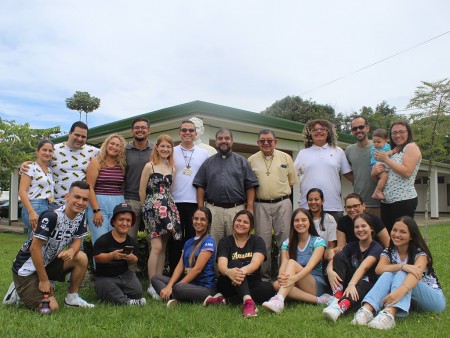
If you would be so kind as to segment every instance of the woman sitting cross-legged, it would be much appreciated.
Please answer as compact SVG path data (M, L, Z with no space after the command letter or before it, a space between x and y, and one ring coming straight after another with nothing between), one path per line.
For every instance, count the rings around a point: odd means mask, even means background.
M426 244L414 219L408 216L402 216L395 222L391 231L391 246L383 251L376 269L376 273L381 275L373 287L362 301L363 305L355 314L352 324L357 325L367 325L372 328L383 329L389 329L395 326L395 316L400 317L407 316L411 308L421 311L434 312L441 312L445 310L446 300L434 270L432 256ZM373 312L379 312L377 316L373 319Z
M321 304L326 303L331 300L331 296L324 293L327 287L326 283L322 274L322 259L326 246L325 240L318 236L311 215L306 209L299 208L294 211L291 219L290 236L281 246L282 258L278 280L274 285L278 293L268 301L263 303L263 307L268 310L279 314L284 308L284 299L288 297L295 300L317 304Z
M251 235L250 233L254 225L254 219L252 214L247 210L241 210L235 216L233 220L233 235L222 238L219 243L217 256L219 275L217 286L219 292L214 296L207 297L204 302L205 306L213 304L225 304L227 300L232 303L238 303L243 302L243 316L244 318L257 316L256 303L262 303L271 297L274 293L273 287L270 282L265 282L261 280L260 268L266 257L266 253L265 244L261 237Z
M355 305L359 305L362 299L373 286L378 277L375 272L375 268L383 249L379 243L373 240L374 234L373 218L366 214L359 214L354 219L354 232L359 241L351 242L346 245L341 252L334 256L333 260L330 261L327 268L328 279L332 288L334 297L330 305L323 310L323 315L329 320L336 321L340 315Z
M170 278L162 275L157 275L153 276L151 283L158 295L164 300L168 300L167 307L171 307L176 305L180 301L203 302L206 296L216 293L215 284L214 260L216 249L214 239L209 234L212 218L211 211L206 207L199 207L195 212L192 220L195 231L195 236L187 241L184 245L181 258Z

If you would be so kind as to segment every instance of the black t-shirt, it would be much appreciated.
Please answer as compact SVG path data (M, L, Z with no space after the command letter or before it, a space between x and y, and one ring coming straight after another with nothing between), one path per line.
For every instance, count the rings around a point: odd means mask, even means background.
M116 250L122 250L126 246L134 246L133 253L134 255L138 256L138 245L135 239L131 238L128 234L125 241L121 243L117 242L112 235L111 231L103 235L98 238L94 245L93 252L94 257L102 253L108 253L112 252ZM120 275L128 270L128 265L127 261L123 260L118 260L105 263L100 263L96 262L95 276L100 277L112 277Z
M235 243L233 235L222 238L219 242L217 253L217 261L219 257L226 257L229 263L237 260L241 262L243 267L250 264L254 253L259 253L263 254L266 260L267 255L266 251L265 244L262 238L251 234L246 244L243 248L239 248ZM253 276L259 276L261 270L259 269L253 273Z
M358 240L347 244L343 249L340 254L346 256L352 267L353 271L356 271L364 260L369 256L376 257L377 261L365 274L361 280L367 280L374 284L378 277L375 272L375 269L380 258L380 256L383 250L382 246L376 241L372 241L369 247L365 252L361 252Z
M346 237L346 243L355 242L359 241L354 232L354 227L353 220L347 215L346 215L338 219L337 226L337 230L343 232ZM376 235L385 228L385 226L379 217L373 215L369 215L372 219L372 224L374 229L375 235ZM376 237L373 239L378 241Z

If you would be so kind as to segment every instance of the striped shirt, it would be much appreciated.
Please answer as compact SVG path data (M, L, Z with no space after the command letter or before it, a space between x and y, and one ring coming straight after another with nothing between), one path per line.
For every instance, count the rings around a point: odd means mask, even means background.
M96 194L101 195L123 195L124 177L124 173L120 167L117 165L113 167L107 167L101 168L97 178L96 184L94 190Z

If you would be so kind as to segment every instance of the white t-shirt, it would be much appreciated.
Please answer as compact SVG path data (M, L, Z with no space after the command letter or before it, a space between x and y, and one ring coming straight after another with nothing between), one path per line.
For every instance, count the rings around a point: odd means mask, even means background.
M30 200L35 199L41 199L52 198L54 193L54 187L53 174L51 168L48 168L48 172L47 175L37 162L33 162L29 167L26 175L30 177L31 181L27 191L27 195Z
M340 173L345 174L352 171L344 152L340 147L332 147L327 144L321 147L314 145L300 151L294 163L295 170L300 173L301 177L300 186L300 197L299 206L307 209L306 194L312 188L318 188L322 190L324 194L324 211L343 211L341 196L341 188Z
M197 203L196 188L192 185L194 178L202 164L209 156L206 150L199 148L195 146L190 149L186 149L179 145L174 148L174 164L176 171L176 173L172 187L172 195L176 203Z
M64 197L68 192L71 184L75 181L84 180L86 175L87 168L90 162L90 160L96 156L98 152L97 148L89 145L85 145L80 149L71 149L64 143L54 145L55 149L52 160L52 168L55 185L54 188L54 192L55 202L59 205L64 205L65 203Z
M323 232L320 228L320 219L314 220L314 224L317 231L320 237L324 239L327 243L328 245L328 242L336 241L337 239L337 235L336 231L337 227L337 224L334 218L334 217L327 213L324 214L324 219L323 226L325 229Z

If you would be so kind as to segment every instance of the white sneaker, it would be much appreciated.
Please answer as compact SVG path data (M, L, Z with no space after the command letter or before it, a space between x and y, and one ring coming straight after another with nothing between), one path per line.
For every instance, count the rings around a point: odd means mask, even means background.
M373 313L367 309L363 306L355 313L355 315L352 321L351 322L352 325L367 325L373 318Z
M72 297L71 298L69 294L66 298L65 297L64 304L67 306L71 307L75 307L92 308L96 306L87 302L83 299L77 294L74 294L77 296Z
M2 302L5 305L9 305L16 304L16 305L20 302L20 298L17 293L14 282L12 282L9 287L6 294L5 295Z
M161 300L161 298L157 293L153 286L150 286L147 290L148 294L152 296L153 299L157 300Z
M334 298L331 302L323 311L323 313L324 317L334 322L336 322L336 321L343 312L340 308L338 303L338 299Z
M368 327L383 330L390 329L395 327L395 319L393 315L387 311L383 310L371 321L368 323Z
M131 305L129 306L135 305L142 306L146 305L146 300L145 298L141 298L139 299L129 299L127 303L127 305Z
M170 299L167 303L167 308L172 308L177 306L178 302L176 299Z
M280 313L283 311L284 307L284 303L277 294L268 301L264 302L262 305L262 307L269 311L276 313Z

